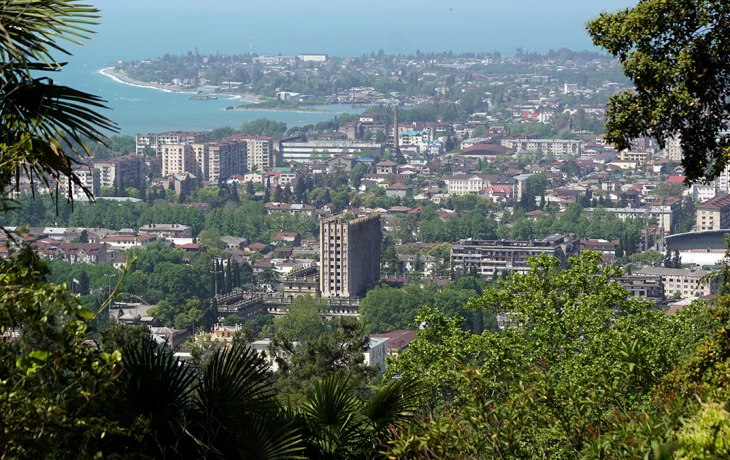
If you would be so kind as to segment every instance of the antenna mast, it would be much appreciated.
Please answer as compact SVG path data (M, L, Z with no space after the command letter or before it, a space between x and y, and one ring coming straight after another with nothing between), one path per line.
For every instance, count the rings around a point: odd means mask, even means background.
M249 55L252 56L253 52L253 46L252 37L250 37L249 40Z

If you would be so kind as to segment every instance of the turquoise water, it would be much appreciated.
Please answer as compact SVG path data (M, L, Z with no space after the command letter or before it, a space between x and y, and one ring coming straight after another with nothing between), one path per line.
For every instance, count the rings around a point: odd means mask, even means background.
M592 47L582 23L605 10L610 11L636 3L628 0L579 1L571 0L524 0L520 1L470 0L454 0L447 2L431 0L393 2L382 0L354 2L276 0L268 2L237 0L221 0L208 4L194 0L100 0L92 1L102 12L103 17L93 40L85 47L73 47L74 57L69 65L55 80L101 96L109 102L108 116L117 122L122 133L131 134L180 129L189 130L206 130L224 126L238 127L243 122L265 116L292 126L313 123L332 118L336 113L303 113L260 111L224 111L225 107L234 103L224 98L213 101L188 101L190 95L171 93L119 84L97 72L119 60L138 60L157 57L166 53L179 54L197 49L202 53L243 53L249 50L249 38L253 39L253 52L261 54L325 53L342 56L357 56L381 49L390 54L451 50L455 52L498 50L510 56L517 47L540 52L563 47L579 50ZM353 112L348 106L339 106L330 110Z

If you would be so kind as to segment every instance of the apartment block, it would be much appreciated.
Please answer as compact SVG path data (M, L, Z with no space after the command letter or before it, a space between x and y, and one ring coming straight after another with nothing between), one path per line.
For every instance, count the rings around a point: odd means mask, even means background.
M452 245L451 254L451 262L453 270L460 270L466 273L474 270L483 277L490 277L507 271L511 271L525 274L531 270L526 260L544 254L557 257L563 264L567 264L567 259L580 253L580 246L579 239L569 235L553 235L543 239L533 240L461 240L457 243Z
M66 197L70 197L74 200L79 201L85 201L87 198L85 188L95 196L99 196L101 184L99 171L89 165L78 165L73 168L74 173L78 178L83 187L70 181L67 177L63 176L58 180L59 192Z
M683 150L681 144L681 138L678 134L677 136L667 138L665 141L665 152L668 159L675 162L681 162L683 155Z
M160 153L162 160L162 176L165 177L175 174L182 173L189 173L198 176L198 165L192 144L184 143L186 144L166 144L160 147Z
M644 267L634 272L634 276L655 277L661 277L664 290L664 294L666 298L671 298L676 295L681 298L698 298L703 296L715 294L717 290L717 281L705 281L704 277L709 274L709 271L658 267Z
M246 142L246 170L250 172L272 168L276 166L276 159L274 155L273 140L271 137L261 136L252 136L237 134L222 139L226 142Z
M621 152L620 157L621 161L625 161L638 163L639 166L644 166L651 158L651 154L648 152L632 151L626 150Z
M227 179L236 174L245 174L247 167L247 142L232 142L220 141L210 143L205 166L208 180L221 179Z
M322 297L331 297L352 298L360 296L365 290L375 285L380 279L381 238L380 215L376 213L371 215L347 221L340 217L329 218L320 223L320 290Z
M156 134L152 133L146 135L138 134L136 137L136 151L137 155L145 155L148 148L154 152L157 157L161 156L160 147L164 145L175 144L204 143L209 141L208 132L173 131L175 132L169 132Z
M517 153L542 151L544 153L551 153L557 155L581 155L581 141L575 140L549 139L504 139L500 142L502 146L512 149Z
M664 300L664 287L661 276L657 275L653 276L647 275L625 275L617 280L622 286L630 292L631 297L641 298L659 303Z
M720 194L696 207L696 231L715 230L726 229L730 228L730 194Z
M345 155L351 154L356 157L358 156L374 158L383 156L384 152L384 144L366 141L340 140L329 140L303 141L298 138L292 138L279 141L279 150L284 161L303 162L313 162L313 155L321 154L326 156Z
M141 188L144 182L143 169L143 157L132 155L111 158L93 161L93 167L99 171L100 175L100 183L101 187L117 187L120 191L128 187Z

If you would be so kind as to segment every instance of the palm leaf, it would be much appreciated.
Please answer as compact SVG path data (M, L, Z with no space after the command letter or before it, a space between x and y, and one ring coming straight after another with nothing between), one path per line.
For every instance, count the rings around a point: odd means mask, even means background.
M418 382L410 379L399 379L392 381L370 398L363 408L363 412L370 421L375 431L382 432L390 427L401 427L405 424L416 420L421 404L423 392Z
M198 411L202 416L207 442L221 452L226 453L233 451L243 458L271 459L296 458L296 454L302 451L301 437L292 427L291 423L279 418L279 406L268 365L264 359L249 345L244 343L236 343L232 347L216 350L208 361L198 387L196 403Z
M126 347L122 353L122 362L128 382L122 397L124 403L131 411L165 419L174 418L188 407L195 387L195 375L189 366L173 356L174 352L166 347L158 347L153 340L148 340L137 346Z
M346 452L350 446L355 446L362 443L366 421L360 411L362 403L353 395L353 387L348 374L343 371L339 371L330 375L322 381L315 383L315 389L308 400L300 409L312 436L312 443L324 454L330 455Z

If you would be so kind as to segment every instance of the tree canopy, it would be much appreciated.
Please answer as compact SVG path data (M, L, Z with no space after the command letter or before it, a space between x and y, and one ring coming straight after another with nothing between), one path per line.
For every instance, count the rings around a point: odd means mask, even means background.
M730 52L730 36L727 32L730 19L730 4L721 0L691 0L683 1L641 0L636 6L613 13L604 13L588 23L587 27L595 45L602 47L619 60L627 77L633 81L636 89L611 96L607 116L607 133L605 139L621 150L630 148L632 139L642 136L653 136L663 148L668 138L673 137L681 142L683 153L682 163L689 183L703 179L711 180L722 172L728 163L730 138L722 134L727 128L727 121L730 116Z

